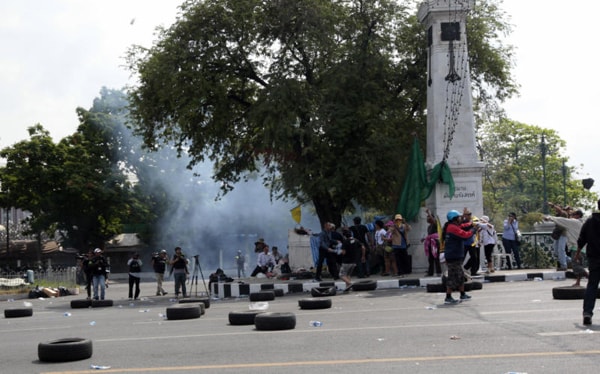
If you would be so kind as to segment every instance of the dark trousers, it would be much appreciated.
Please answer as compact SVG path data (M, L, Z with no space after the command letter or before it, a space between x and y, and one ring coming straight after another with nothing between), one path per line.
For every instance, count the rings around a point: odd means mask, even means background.
M359 278L363 278L369 276L370 274L370 265L369 267L370 262L369 260L370 256L367 252L365 255L365 262L362 262L362 256L359 257L356 262L355 272Z
M87 273L85 274L86 280L86 290L88 298L91 298L91 294L92 284L93 275L91 273Z
M130 273L129 278L129 292L128 297L138 299L140 294L140 278L138 277L132 276ZM133 289L135 285L135 295L133 295Z
M465 249L465 256L468 252L469 256L469 259L466 264L465 267L466 270L470 270L471 275L477 275L480 265L479 260L480 262L479 255L479 247L475 247L470 245L464 247Z
M326 259L327 265L330 273L334 279L339 279L339 273L337 263L337 257L335 253L327 251L327 250L319 248L319 255L318 260L316 266L316 272L315 277L319 279L321 278L323 264Z
M583 316L593 316L593 310L595 306L597 295L598 290L598 286L600 282L600 269L589 269L589 274L586 289L584 296L583 307Z
M428 270L427 274L432 277L434 270L434 266L435 268L436 274L438 274L438 275L442 273L441 269L441 265L439 259L439 257L435 257L431 255L429 256L428 257Z
M394 247L393 253L395 257L398 270L398 275L402 275L409 274L412 272L410 261L408 254L408 249L406 248Z
M519 244L516 240L512 240L504 239L503 237L502 242L503 246L505 250L505 253L509 254L512 253L513 255L518 268L521 268L521 263L519 251ZM512 265L508 259L508 268L512 270Z

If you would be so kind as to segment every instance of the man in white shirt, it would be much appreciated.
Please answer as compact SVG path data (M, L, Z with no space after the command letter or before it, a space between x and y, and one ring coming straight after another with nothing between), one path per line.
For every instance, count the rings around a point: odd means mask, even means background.
M257 265L253 272L252 271L251 277L255 277L258 273L262 273L267 275L269 267L275 266L275 261L273 257L269 252L269 246L265 244L262 252L258 254L257 261Z

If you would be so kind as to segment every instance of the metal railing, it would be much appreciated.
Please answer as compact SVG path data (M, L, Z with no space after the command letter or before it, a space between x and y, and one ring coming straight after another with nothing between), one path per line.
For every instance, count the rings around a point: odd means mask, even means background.
M555 255L553 246L554 241L551 237L551 232L522 232L522 240L519 247L519 252L523 268L544 269L557 267L557 256ZM498 234L498 246L502 248L502 234ZM584 267L586 265L584 259Z
M54 284L65 287L77 284L79 270L75 267L63 267L65 268L51 269L26 270L20 271L0 271L0 287L3 289L17 288L29 285L35 285L39 283Z

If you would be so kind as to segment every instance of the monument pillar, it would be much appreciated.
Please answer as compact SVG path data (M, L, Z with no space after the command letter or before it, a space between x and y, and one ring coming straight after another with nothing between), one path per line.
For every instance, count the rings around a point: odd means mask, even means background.
M448 184L437 184L434 192L426 202L426 206L439 217L442 224L446 221L446 213L453 208L461 212L467 206L475 216L483 216L482 174L484 165L478 158L475 139L475 127L473 111L470 72L467 50L467 38L465 26L467 14L474 5L474 0L428 0L420 4L417 17L427 30L428 71L427 92L427 140L426 163L428 169L443 161L447 163L451 171L455 185L454 195L450 197Z

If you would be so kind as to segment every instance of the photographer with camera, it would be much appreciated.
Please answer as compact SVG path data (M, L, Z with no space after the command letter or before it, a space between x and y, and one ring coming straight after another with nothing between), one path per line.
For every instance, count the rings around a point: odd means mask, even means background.
M159 253L155 253L152 258L152 265L156 276L157 284L156 296L166 295L167 293L162 286L164 279L164 274L166 270L166 265L168 261L167 251L163 249Z
M89 261L93 256L94 254L92 249L89 249L87 255L83 255L77 254L76 257L80 262L80 267L81 271L84 275L85 281L85 287L87 294L87 299L89 300L91 299L92 277L91 268L89 265Z
M181 289L183 298L187 298L187 292L185 283L188 274L188 267L187 269L188 262L183 253L181 247L176 247L174 256L170 262L170 265L172 265L175 284L175 295L178 299L180 290Z
M139 258L139 253L132 253L132 257L128 260L127 265L129 268L129 300L138 300L140 293L140 278L141 272L142 262ZM135 285L135 294L133 294L133 289Z
M109 271L108 264L105 257L102 255L102 251L99 247L93 250L93 257L87 261L92 276L93 292L93 300L104 300L107 278ZM100 295L98 290L100 287Z

